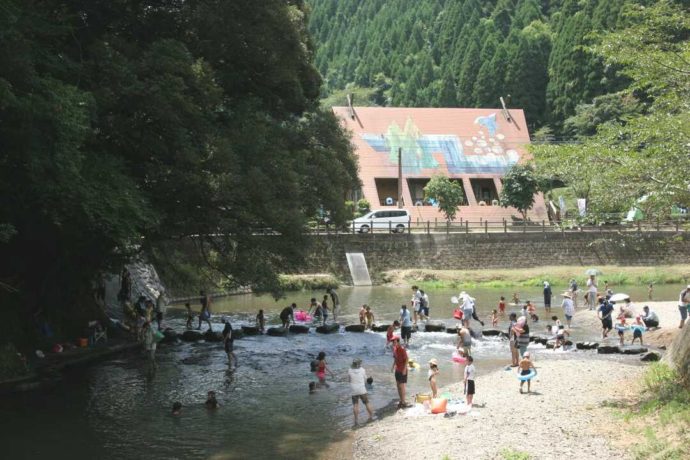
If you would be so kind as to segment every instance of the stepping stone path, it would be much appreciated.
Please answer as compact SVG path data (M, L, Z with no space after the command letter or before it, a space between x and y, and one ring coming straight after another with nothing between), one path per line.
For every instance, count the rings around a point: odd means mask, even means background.
M360 324L357 324L353 325L348 325L345 327L345 331L350 332L360 332L360 333L365 331L365 326Z
M307 334L309 331L309 327L305 325L291 325L289 328L289 332L294 333Z
M267 330L267 334L270 336L283 336L287 335L288 331L289 330L283 327L272 327Z
M320 326L316 328L316 332L319 333L327 334L334 333L338 332L340 327L339 324L329 324L331 325L326 325Z

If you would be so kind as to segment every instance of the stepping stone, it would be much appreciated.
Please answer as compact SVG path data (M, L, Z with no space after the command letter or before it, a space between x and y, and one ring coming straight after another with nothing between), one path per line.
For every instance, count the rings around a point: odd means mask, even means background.
M482 329L482 334L487 337L497 336L501 336L507 333L498 329L492 328Z
M387 332L387 330L390 325L391 324L375 324L374 326L373 324L372 330L375 332Z
M344 329L348 332L360 332L360 333L365 331L365 326L360 324L354 324L352 325L347 325Z
M198 341L203 339L203 335L201 332L192 330L187 330L183 332L181 336L180 335L181 340L188 342L193 342Z
M283 327L272 327L267 330L267 334L270 336L283 336L287 335L288 331L289 330Z
M320 326L316 328L316 332L326 334L334 333L339 332L339 328L340 328L339 324L335 323L333 324L332 324Z
M628 347L625 347L621 349L620 353L627 355L642 354L647 352L649 350L645 347L637 346L632 346Z
M304 325L291 325L289 328L289 332L294 333L307 334L309 331L309 327Z
M444 323L438 322L427 322L425 326L425 331L428 332L442 332L446 330L446 327Z
M161 342L164 343L176 343L179 339L177 332L170 328L167 328L163 331L164 337Z
M620 353L620 350L618 346L604 345L599 345L597 352L600 354L611 354Z
M576 348L580 350L586 350L597 349L600 345L596 342L577 342L576 344Z
M241 326L241 330L242 330L244 334L249 336L252 335L259 335L260 333L259 328L254 326Z
M208 342L221 342L223 341L223 337L221 332L211 331L209 330L203 334L203 339Z

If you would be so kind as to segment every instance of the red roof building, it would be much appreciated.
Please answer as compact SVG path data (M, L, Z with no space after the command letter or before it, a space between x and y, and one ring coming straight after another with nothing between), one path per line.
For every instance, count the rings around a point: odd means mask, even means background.
M503 175L527 153L525 147L530 141L523 111L515 109L505 112L500 109L356 107L334 107L333 111L351 133L359 163L359 177L363 185L356 198L366 198L374 209L397 207L399 199L415 218L424 221L445 218L436 206L424 199L423 189L432 176L441 174L457 180L462 185L466 201L457 214L456 219L475 221L483 220L498 221L520 216L519 212L512 208L502 208L497 204ZM538 195L528 217L536 222L547 218L543 196ZM402 161L402 196L398 198L398 152L400 148Z

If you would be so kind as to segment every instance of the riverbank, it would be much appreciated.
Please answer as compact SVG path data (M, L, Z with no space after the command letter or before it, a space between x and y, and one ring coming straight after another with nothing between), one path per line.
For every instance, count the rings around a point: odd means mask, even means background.
M410 416L408 411L399 411L354 431L351 436L353 459L373 459L401 456L411 459L499 459L514 458L547 459L557 458L600 459L625 459L634 457L634 452L624 445L643 444L646 438L619 440L621 417L611 407L630 406L630 401L639 401L642 390L641 381L648 367L641 364L638 357L622 357L612 358L590 353L553 354L539 351L532 353L539 373L533 381L531 394L521 394L514 369L500 369L478 377L474 408L469 414L450 417L439 415ZM678 312L674 302L649 302L650 307L659 315L662 328L645 333L645 345L667 346L677 333ZM579 328L597 328L599 323L594 312L580 310L575 318ZM443 388L440 393L449 393L455 398L463 398L463 384L459 382ZM346 452L342 445L335 452Z
M532 268L510 269L463 270L430 270L424 269L390 270L383 273L382 280L385 285L407 285L416 284L427 290L437 288L452 288L541 286L543 281L548 281L553 285L568 285L570 279L574 278L583 283L586 277L584 273L587 267L577 266L545 266ZM690 268L686 265L671 265L667 266L597 266L605 274L599 277L602 283L605 279L613 286L661 284L687 283L690 278Z
M627 395L629 381L640 377L645 368L640 365L593 358L583 359L551 360L546 357L535 360L540 374L532 381L532 394L520 394L515 370L499 370L476 378L475 405L469 414L450 417L439 415L406 416L406 411L399 411L394 415L368 425L356 431L354 443L354 459L394 458L400 456L410 459L464 459L505 458L504 452L522 452L534 459L575 458L589 460L626 458L625 452L611 448L608 440L596 431L597 424L615 423L613 416L601 407L603 403ZM463 397L463 387L460 382L442 389L455 397Z

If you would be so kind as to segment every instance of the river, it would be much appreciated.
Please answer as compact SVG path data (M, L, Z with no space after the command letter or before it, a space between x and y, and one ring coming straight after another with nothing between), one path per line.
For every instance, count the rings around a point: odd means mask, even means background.
M390 352L384 353L384 333L367 333L312 334L283 337L255 336L236 341L235 346L240 368L229 372L221 344L199 342L159 347L158 370L150 374L142 357L137 354L128 355L82 370L66 374L64 380L48 390L22 394L0 399L4 458L13 459L49 458L54 459L176 459L315 458L331 442L340 438L353 423L346 371L354 357L362 358L365 370L375 379L369 397L375 408L380 409L397 399L393 376L390 371L392 360ZM462 379L462 367L450 361L455 336L445 333L414 333L409 352L423 367L409 375L408 394L427 392L426 363L433 356L441 362L440 386ZM251 323L259 307L266 311L269 323L275 323L281 308L292 302L304 307L312 296L322 298L323 292L290 294L277 302L266 296L243 295L216 299L213 304L214 329L221 330L220 318L225 315L236 327ZM380 287L338 289L343 309L341 323L356 323L359 306L364 302L372 306L378 321L389 322L397 317L400 304L408 302L412 294L409 288ZM506 343L496 339L482 339L472 346L478 372L487 372L505 366L508 355ZM330 388L308 394L308 382L315 379L309 370L309 361L320 351L325 351L335 378L330 379ZM510 298L513 291L507 288L473 289L471 293L477 299L480 315L485 321L501 295ZM450 297L458 293L450 290L433 290L430 294L431 316L452 323ZM655 287L655 300L674 300L682 286L668 285ZM184 328L184 311L170 308L166 324L180 331ZM216 390L221 406L217 411L207 411L203 405L207 390ZM541 289L520 288L521 300L532 299L542 304ZM578 330L576 317L573 339L584 340L596 337L596 331ZM648 296L645 288L626 288L634 301ZM172 417L170 409L174 401L183 402L182 416ZM554 296L553 305L560 305L560 297Z

